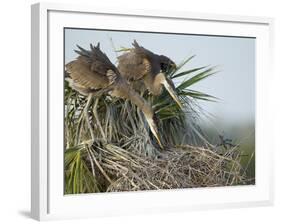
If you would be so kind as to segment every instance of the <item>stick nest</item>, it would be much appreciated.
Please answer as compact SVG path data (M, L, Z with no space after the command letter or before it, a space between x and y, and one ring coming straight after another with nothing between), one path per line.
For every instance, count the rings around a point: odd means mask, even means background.
M157 158L151 158L140 154L138 155L111 144L108 144L103 148L94 145L88 148L93 159L92 164L96 181L103 184L99 185L107 192L129 191L150 190L166 189L185 188L204 187L225 186L247 184L251 181L246 179L245 173L239 162L240 155L238 150L234 148L229 150L223 154L219 154L207 148L197 147L186 145L182 145L158 153Z

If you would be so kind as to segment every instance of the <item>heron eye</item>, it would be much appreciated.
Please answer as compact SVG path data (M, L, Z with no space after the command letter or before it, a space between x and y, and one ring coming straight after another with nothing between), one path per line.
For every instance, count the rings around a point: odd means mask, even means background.
M161 70L164 72L166 72L168 69L168 65L165 63L160 63Z

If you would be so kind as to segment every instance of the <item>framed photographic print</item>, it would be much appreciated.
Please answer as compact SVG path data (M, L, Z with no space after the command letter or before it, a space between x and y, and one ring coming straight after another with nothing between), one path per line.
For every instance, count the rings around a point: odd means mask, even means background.
M267 18L175 12L111 9L97 9L93 7L39 3L32 6L32 193L31 205L32 217L40 220L64 218L91 217L189 210L194 209L255 206L272 204L273 199L272 180L273 182L271 128L269 97L271 83L272 39L273 19Z

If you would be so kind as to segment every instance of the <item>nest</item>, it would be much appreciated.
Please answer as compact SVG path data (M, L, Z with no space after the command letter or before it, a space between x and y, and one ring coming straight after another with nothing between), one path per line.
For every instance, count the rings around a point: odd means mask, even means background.
M217 153L207 148L190 146L191 145L183 145L159 152L157 157L153 158L148 157L141 154L138 155L111 144L107 144L104 148L97 146L91 146L88 150L90 151L94 176L97 181L105 192L135 191L144 190L150 190L169 189L203 187L228 186L248 184L252 181L247 179L244 171L239 161L240 155L239 151L234 148L222 154Z

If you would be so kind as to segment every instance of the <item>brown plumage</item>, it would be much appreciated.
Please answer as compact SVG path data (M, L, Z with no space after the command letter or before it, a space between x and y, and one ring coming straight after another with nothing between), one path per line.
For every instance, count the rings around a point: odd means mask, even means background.
M76 90L81 94L89 96L89 102L93 96L99 96L106 93L112 96L129 100L141 109L147 121L152 132L156 138L160 146L163 147L161 143L157 128L154 119L154 114L153 110L147 101L140 96L128 83L127 80L122 77L118 70L111 62L106 55L100 49L99 43L95 48L91 43L90 50L86 50L78 46L79 50L74 51L80 55L76 59L66 64L66 72L70 79L68 79L71 87ZM87 113L88 108L84 109ZM90 118L86 115L88 120ZM89 103L86 104L89 106Z
M160 95L162 91L164 86L175 101L181 106L180 100L178 98L173 85L171 85L171 81L166 77L165 72L171 69L176 67L175 63L167 57L163 55L158 55L141 46L134 40L133 47L131 50L118 57L118 69L123 77L129 81L136 82L140 86L138 83L139 82L143 83L146 89L148 89L151 94L156 95Z

